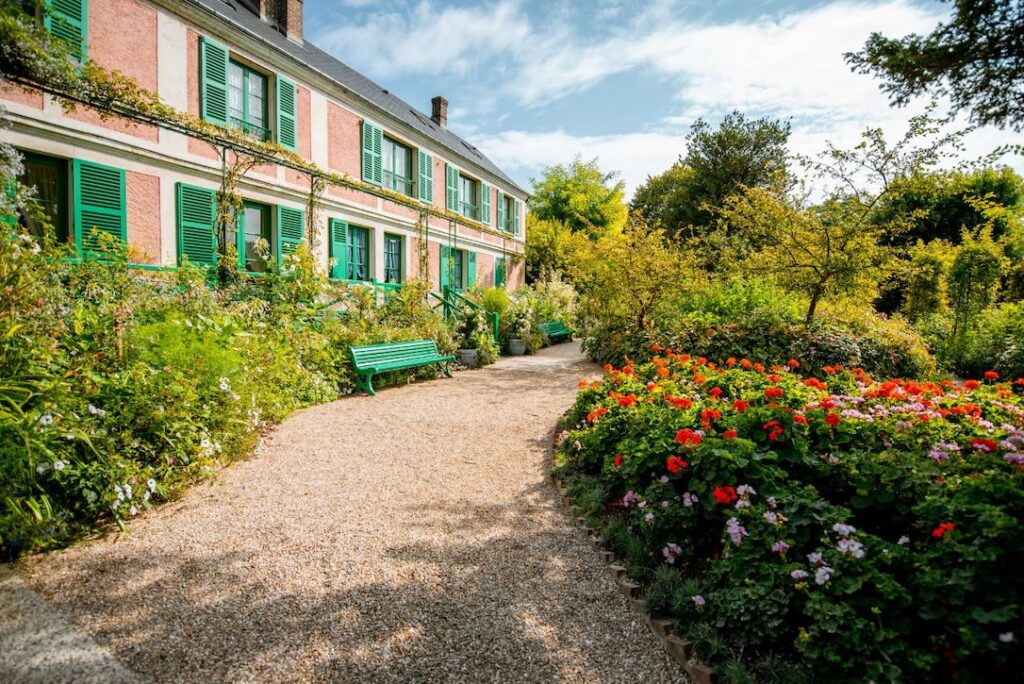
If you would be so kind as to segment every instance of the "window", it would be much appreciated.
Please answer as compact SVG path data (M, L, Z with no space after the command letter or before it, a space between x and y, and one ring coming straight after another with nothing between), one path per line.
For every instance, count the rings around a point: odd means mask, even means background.
M23 173L18 180L27 187L35 189L34 206L21 211L20 222L32 234L39 238L44 236L46 222L52 226L56 240L60 242L68 242L69 234L68 208L69 204L68 181L68 165L66 160L28 152L23 155Z
M516 217L515 202L515 198L501 194L499 201L500 205L499 210L499 229L509 233L514 233L514 221Z
M402 283L402 237L385 233L384 239L384 251L385 257L384 272L384 283Z
M348 271L346 275L347 279L352 280L365 281L370 279L369 254L369 229L357 227L350 227L348 233L349 246L348 250Z
M413 196L412 159L412 149L384 136L382 145L383 187L396 191L409 196Z
M15 4L42 21L44 28L55 37L66 43L69 51L72 55L83 61L87 56L88 34L88 0L47 0L45 10L33 0L15 0Z
M270 140L269 130L267 126L267 77L231 59L228 69L228 112L230 125L261 141Z
M236 221L236 229L225 232L225 246L233 246L237 252L238 267L249 272L266 272L268 256L273 253L272 246L272 235L269 206L245 201Z
M466 177L460 174L459 179L459 184L460 214L468 218L476 220L479 216L478 197L478 186L477 181Z
M464 281L464 251L456 249L451 251L453 264L452 277L452 286L459 290L463 289Z

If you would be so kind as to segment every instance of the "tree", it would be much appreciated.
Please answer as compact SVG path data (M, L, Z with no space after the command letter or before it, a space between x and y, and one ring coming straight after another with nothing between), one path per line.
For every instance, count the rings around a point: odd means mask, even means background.
M528 283L538 282L551 274L560 274L572 283L578 281L581 265L594 244L586 234L572 231L567 224L558 221L539 219L532 212L527 215L527 233L529 237L526 247L526 278Z
M992 124L1020 131L1024 123L1024 0L956 0L953 16L950 21L938 25L933 32L925 36L911 34L895 40L873 32L862 51L844 55L855 72L876 75L884 79L881 88L895 105L904 106L913 98L927 93L934 97L949 97L954 111L970 110L972 120L979 125Z
M890 222L897 216L911 217L910 225L905 232L890 237L888 242L898 246L909 245L919 240L928 241L939 239L958 245L964 229L972 231L985 224L991 223L994 237L998 238L1009 232L1021 210L1024 199L1024 180L1008 167L975 169L970 171L948 171L921 173L895 179L888 194L879 205L873 220L882 223ZM977 205L977 200L983 200L1008 210L1004 216L994 217Z
M625 223L627 210L624 200L624 181L615 181L617 172L604 173L599 167L597 158L585 163L578 154L570 165L554 165L544 169L539 180L531 179L534 190L530 203L530 212L539 219L559 222L569 227L571 231L584 233L596 238L609 230L619 230Z
M979 231L977 235L965 233L962 245L955 258L949 271L948 282L949 299L954 316L953 337L961 346L966 333L973 328L982 311L994 301L1005 262L1001 248L993 241L990 231L986 228Z
M750 187L724 202L721 230L731 231L731 243L753 252L732 255L744 268L774 274L782 284L808 297L807 323L811 323L822 298L833 295L850 295L874 299L879 281L889 273L893 255L885 240L908 230L914 217L897 214L884 222L874 220L878 205L886 199L896 180L925 172L960 149L964 131L944 133L940 122L930 117L930 111L911 119L906 135L895 144L888 144L880 128L864 131L860 144L847 151L831 146L817 159L800 159L808 174L814 177L820 187L802 197ZM816 194L826 200L809 206L806 199Z
M713 225L719 209L727 198L738 193L744 188L775 188L786 184L788 155L787 146L790 130L790 124L766 118L748 121L740 111L734 111L725 117L717 130L712 130L709 124L702 119L695 121L687 138L687 153L680 163L691 170L684 197L677 193L683 204L676 207L681 225L687 226L691 237L700 235Z
M677 161L668 171L656 176L648 176L646 182L638 187L631 202L631 209L637 212L649 226L666 231L670 235L677 235L682 228L692 223L692 201L690 195L690 188L694 175L693 170Z
M691 265L684 254L666 238L662 231L648 228L637 214L633 214L623 232L610 234L598 240L584 266L584 277L580 287L584 292L580 300L580 318L594 344L617 335L643 334L652 331L657 311L688 290L694 281Z

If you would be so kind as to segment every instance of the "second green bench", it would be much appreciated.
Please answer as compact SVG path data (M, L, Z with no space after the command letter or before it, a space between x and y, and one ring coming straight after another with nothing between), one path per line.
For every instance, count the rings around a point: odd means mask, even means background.
M573 330L569 329L560 321L550 321L552 322L543 323L538 326L539 330L547 339L551 343L559 342L565 340L571 340L573 335Z
M349 347L349 352L357 377L356 382L358 387L372 396L376 394L372 384L373 376L382 373L422 366L435 365L447 376L451 378L450 363L454 360L453 356L439 354L435 342L431 340L419 340L415 341L390 343Z

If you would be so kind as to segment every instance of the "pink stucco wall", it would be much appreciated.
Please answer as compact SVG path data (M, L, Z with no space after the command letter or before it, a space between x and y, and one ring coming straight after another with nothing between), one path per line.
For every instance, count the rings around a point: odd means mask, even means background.
M428 244L428 266L430 273L430 280L432 288L436 290L440 288L440 244L431 240Z
M514 290L521 286L525 283L525 262L519 258L515 263L510 255L507 262L508 274L508 284L507 286L509 290Z
M128 206L127 217L127 234L129 246L135 251L133 258L138 263L159 264L161 251L160 198L160 179L156 176L130 171L126 175L126 194Z
M360 125L361 119L353 113L329 101L327 105L328 117L328 165L331 170L346 173L356 179L360 178Z
M133 79L142 87L156 93L158 86L158 63L157 10L138 0L108 0L89 3L88 57L103 67L120 72ZM121 132L152 142L159 141L158 129L154 126L132 124L120 119L101 119L96 110L80 107L76 111L66 114L69 118Z
M476 278L477 285L485 289L493 286L494 282L494 264L495 260L492 255L482 253L478 253L476 258L477 266Z
M433 160L434 184L434 192L433 205L441 209L445 209L446 199L446 162L435 155Z
M0 85L0 100L31 106L36 109L42 110L44 101L42 93L35 91L25 90L15 86L4 85Z

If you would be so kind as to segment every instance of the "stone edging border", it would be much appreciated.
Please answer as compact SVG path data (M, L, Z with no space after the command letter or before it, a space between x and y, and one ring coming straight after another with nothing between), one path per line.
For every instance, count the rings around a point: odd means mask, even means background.
M641 585L630 580L625 576L626 569L613 552L604 547L604 541L595 529L589 527L585 517L575 517L574 521L587 535L589 540L616 579L620 590L627 599L634 610L640 614L655 636L659 638L666 650L696 684L713 684L714 670L697 660L692 647L692 643L683 639L671 631L672 620L653 617L646 609L644 600L640 596ZM556 474L552 474L551 479L562 503L572 515L573 502L567 495L564 485Z

